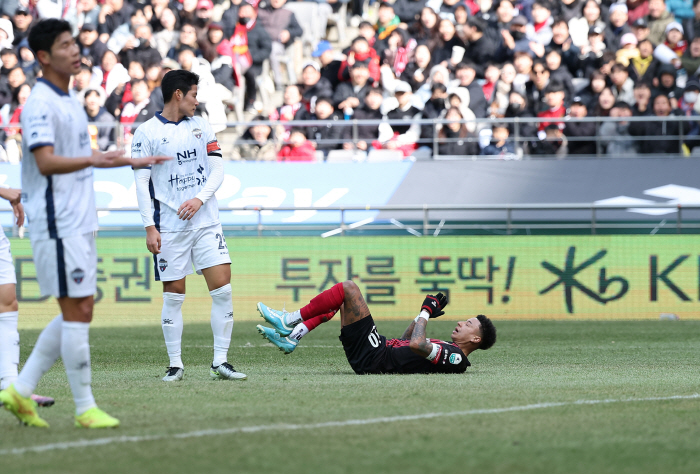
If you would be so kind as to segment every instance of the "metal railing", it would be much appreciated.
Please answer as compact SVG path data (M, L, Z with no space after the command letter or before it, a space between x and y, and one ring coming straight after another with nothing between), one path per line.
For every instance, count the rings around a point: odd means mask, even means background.
M400 230L415 236L437 236L444 231L492 231L511 236L516 230L530 229L535 230L572 230L589 229L592 236L602 229L649 229L652 235L665 228L675 228L675 233L680 234L685 230L700 229L700 212L693 216L688 216L689 211L700 211L700 204L689 204L667 203L619 205L588 203L562 203L558 204L507 204L451 205L441 204L364 206L302 207L265 207L259 206L233 207L221 207L219 212L251 211L256 213L256 224L227 224L222 227L229 232L245 232L262 237L267 232L284 232L303 231L307 233L321 232L321 236L346 235L355 230L388 231ZM338 213L338 219L324 224L265 224L265 212L313 211ZM656 220L651 216L633 221L603 219L601 213L608 211L626 211L631 209L663 209L676 214L675 220L660 218ZM527 211L547 212L570 211L577 213L585 212L589 217L564 219L543 217L538 219L518 219L516 214ZM468 217L462 216L451 219L445 216L449 212L476 213L485 211L504 213L502 219L477 220L472 215ZM347 216L348 212L380 212L386 215L380 219L369 217L349 223ZM140 212L136 207L99 208L97 212ZM112 231L139 230L141 226L106 226L99 229ZM12 235L24 236L15 226ZM12 212L3 208L0 212ZM434 217L436 213L442 214L438 218Z

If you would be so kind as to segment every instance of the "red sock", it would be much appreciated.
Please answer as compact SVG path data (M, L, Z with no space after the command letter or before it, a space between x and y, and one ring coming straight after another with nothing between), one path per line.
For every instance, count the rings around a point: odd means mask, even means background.
M340 307L343 304L345 295L344 292L343 283L338 283L327 290L326 290L312 299L309 304L300 309L300 313L303 320L306 321L316 316L325 315L330 312L335 313Z
M307 320L303 323L307 328L309 332L316 328L319 325L326 322L331 320L335 314L335 310L326 314L321 315L313 317Z

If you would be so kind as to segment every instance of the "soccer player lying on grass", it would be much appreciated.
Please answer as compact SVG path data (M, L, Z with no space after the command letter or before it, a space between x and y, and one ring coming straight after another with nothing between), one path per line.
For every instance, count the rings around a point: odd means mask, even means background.
M292 313L272 309L259 302L257 306L260 314L274 329L258 325L258 331L268 340L287 354L293 351L301 338L320 324L331 319L340 308L341 315L341 341L349 363L357 374L400 373L463 373L470 364L466 357L476 349L488 350L496 341L496 329L488 317L481 315L458 323L451 335L452 342L426 338L426 327L429 319L441 316L448 302L446 297L439 292L437 296L427 295L423 303L420 313L409 326L400 339L388 339L378 334L372 317L358 286L352 280L335 285L312 299L308 305Z

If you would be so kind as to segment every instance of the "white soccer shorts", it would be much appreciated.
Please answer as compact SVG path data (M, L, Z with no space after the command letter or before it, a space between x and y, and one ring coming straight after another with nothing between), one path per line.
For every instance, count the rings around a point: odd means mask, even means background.
M179 280L193 273L192 266L201 275L201 270L223 264L230 264L231 262L221 224L211 226L190 231L161 233L161 254L154 255L155 275L155 281L174 281Z
M80 298L96 294L97 264L97 255L94 233L90 233L59 239L50 239L37 241L32 243L33 257L36 269L36 274L42 296L50 295L59 298L63 297Z
M16 279L15 270L10 247L10 243L6 236L3 233L0 237L0 285L11 284L16 284Z

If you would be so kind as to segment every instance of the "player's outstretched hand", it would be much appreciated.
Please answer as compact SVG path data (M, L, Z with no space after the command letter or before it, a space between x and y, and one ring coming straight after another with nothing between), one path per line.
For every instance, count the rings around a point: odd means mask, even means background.
M12 204L13 212L16 219L16 223L17 227L22 227L24 223L25 215L24 211L23 206L19 201L15 202L11 202Z
M161 156L150 156L133 159L125 155L123 150L116 150L114 151L104 152L94 151L92 155L92 166L98 168L111 168L125 166L131 166L134 168L140 168L149 166L155 164L159 164L172 159L171 157Z
M12 188L0 188L0 196L10 202L12 206L14 215L16 219L16 224L19 228L23 225L25 216L23 206L21 203L21 190Z
M448 303L447 297L443 293L439 293L436 295L427 295L423 303L421 310L424 310L430 314L430 318L436 318L444 314L443 310Z
M160 253L161 245L161 236L159 231L154 226L146 227L147 238L146 239L147 248L152 254L156 255Z
M181 220L190 220L196 213L201 207L203 203L200 199L196 197L186 201L179 207L178 211L178 215Z

